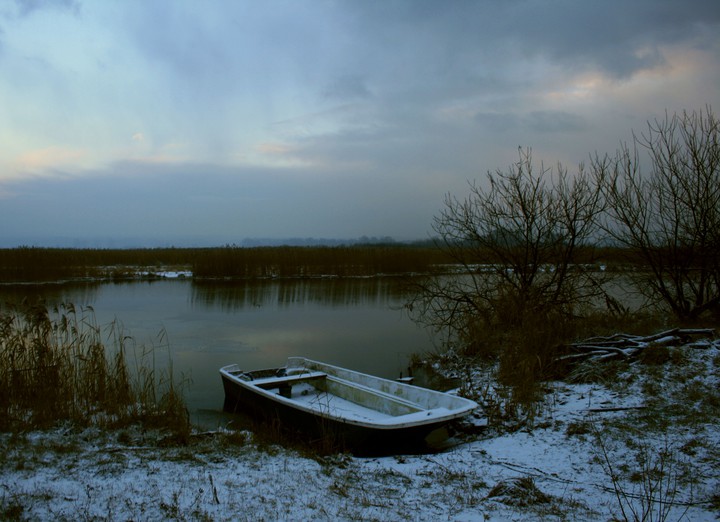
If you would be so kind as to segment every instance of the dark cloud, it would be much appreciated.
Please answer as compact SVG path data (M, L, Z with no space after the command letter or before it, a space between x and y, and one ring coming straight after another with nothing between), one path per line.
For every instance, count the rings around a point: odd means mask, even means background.
M155 68L149 93L155 80L164 76L177 86L164 96L200 123L210 114L230 114L249 99L272 112L278 105L276 92L290 92L299 99L314 97L330 103L373 99L391 120L416 110L429 110L448 100L477 96L510 96L534 88L531 70L524 76L522 68L540 58L560 71L600 71L618 80L664 64L663 45L683 41L695 43L717 38L713 31L700 28L720 28L720 2L690 0L686 3L660 0L585 2L562 0L551 4L538 0L520 2L399 0L390 2L329 2L314 10L315 3L290 2L281 9L250 8L247 4L226 4L222 10L198 10L151 1L131 10L127 23L141 56ZM285 114L276 114L273 121L289 117Z
M546 53L550 58L578 68L600 67L613 77L627 77L640 70L653 68L665 62L660 51L663 46L680 42L692 42L697 39L701 27L717 27L720 23L720 3L700 0L684 2L652 0L648 1L564 2L554 4L550 10L544 2L530 2L514 37L534 46L537 52Z
M664 45L688 41L700 46L705 38L717 38L712 34L720 29L720 2L713 0L690 0L686 2L671 0L609 0L601 2L579 2L575 0L562 0L550 3L540 0L520 2L480 2L466 1L446 2L403 0L394 2L355 2L347 7L356 11L358 30L367 32L387 46L391 55L393 47L411 47L427 60L445 58L445 70L473 68L473 62L544 55L553 61L574 68L601 68L609 75L621 78L664 63L660 48Z

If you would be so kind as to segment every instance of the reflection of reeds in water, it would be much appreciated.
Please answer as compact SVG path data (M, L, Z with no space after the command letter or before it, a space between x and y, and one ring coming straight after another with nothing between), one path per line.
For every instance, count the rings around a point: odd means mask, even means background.
M262 307L290 307L298 304L313 303L326 306L343 306L369 304L375 304L385 306L400 302L407 294L407 278L397 277L385 277L381 278L348 278L259 280L245 281L192 281L192 300L208 307L219 307L226 310L248 309Z
M330 275L340 277L374 276L380 274L405 274L409 272L427 272L433 264L450 262L448 258L437 249L424 247L404 245L359 245L357 246L329 247L261 247L251 248L229 247L218 249L210 249L197 256L193 264L193 274L199 278L221 278L226 277L246 279L281 277L317 277Z
M170 428L178 435L189 432L188 415L181 394L173 380L171 368L164 372L155 370L155 349L138 348L131 337L124 335L116 324L109 325L107 338L110 344L103 343L102 329L97 325L91 307L78 309L70 303L49 311L45 305L24 304L0 310L0 429L20 429L46 426L68 420L80 425L122 425L137 421L158 427ZM128 368L128 351L134 356L134 368Z

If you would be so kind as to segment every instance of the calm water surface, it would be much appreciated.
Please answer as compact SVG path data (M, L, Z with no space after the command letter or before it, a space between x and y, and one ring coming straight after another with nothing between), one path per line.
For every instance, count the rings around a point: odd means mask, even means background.
M162 368L171 361L176 379L182 376L191 381L185 387L185 394L194 422L222 408L223 394L218 368L234 362L248 369L281 366L289 356L299 355L393 379L407 368L410 354L432 351L432 341L427 332L413 323L401 309L404 298L398 280L380 279L340 279L209 284L195 283L189 280L164 280L149 282L12 286L0 287L0 301L42 297L50 305L63 302L92 307L96 321L102 327L115 321L140 345L154 347L156 366Z

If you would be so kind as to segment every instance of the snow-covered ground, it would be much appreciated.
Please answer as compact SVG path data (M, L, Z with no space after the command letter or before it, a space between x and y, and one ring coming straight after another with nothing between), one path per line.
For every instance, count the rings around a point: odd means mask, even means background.
M643 366L637 363L610 385L553 383L534 426L506 434L489 430L473 435L458 435L448 449L435 454L361 458L341 455L322 458L253 442L251 434L222 429L194 435L191 445L163 447L152 432L61 429L17 435L0 434L0 519L35 520L564 520L619 520L652 509L650 520L716 520L720 513L720 341L679 348L685 356L683 365Z

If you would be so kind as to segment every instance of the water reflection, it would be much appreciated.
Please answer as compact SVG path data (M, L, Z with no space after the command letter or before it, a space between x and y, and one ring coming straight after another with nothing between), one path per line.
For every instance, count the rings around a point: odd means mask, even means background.
M102 283L96 282L60 282L52 283L0 284L0 303L18 304L24 302L31 304L42 302L52 308L64 303L71 302L81 305L94 302L97 296Z
M283 308L309 303L335 307L363 305L383 306L398 302L404 297L403 283L401 279L387 277L362 279L335 278L294 280L272 280L233 282L193 282L191 298L194 304L200 304L206 307L217 307L225 311L262 307Z
M187 280L160 280L148 282L50 284L36 285L0 285L0 302L43 299L48 306L71 302L79 309L91 306L95 322L103 328L113 322L140 347L153 347L153 364L162 369L171 364L176 377L189 381L184 388L190 412L221 409L224 397L217 369L233 362L250 369L281 366L291 356L302 356L393 379L407 369L411 355L432 350L432 342L427 332L415 325L401 309L404 299L402 280L393 278L354 279L273 280L236 283L200 283Z

